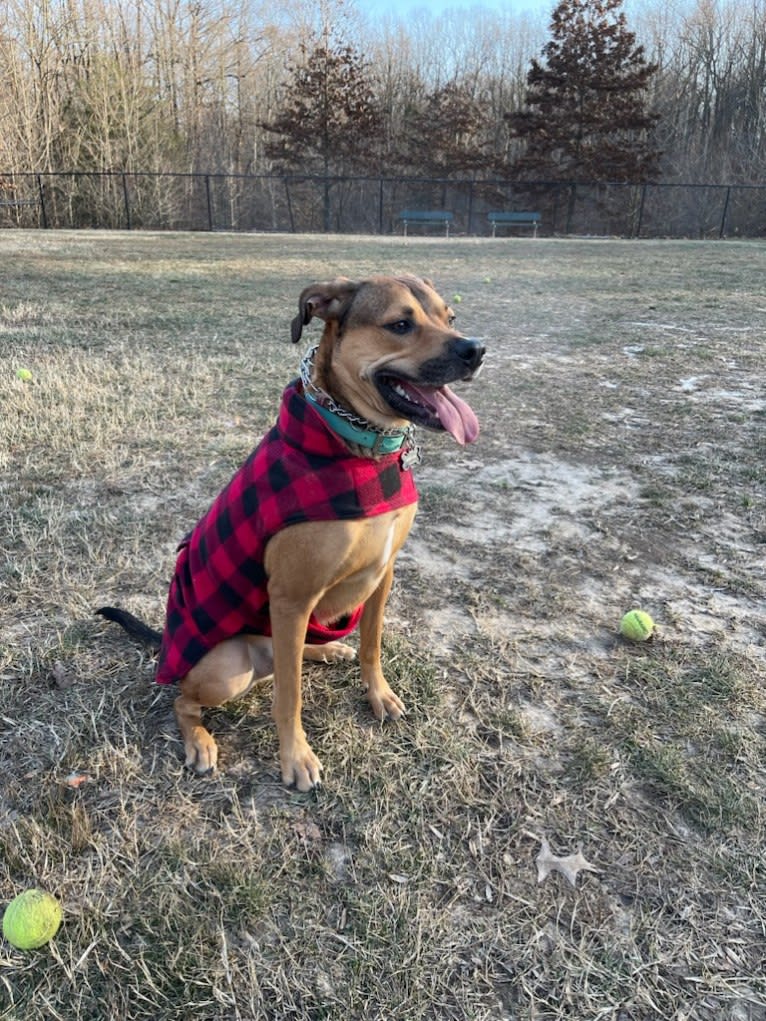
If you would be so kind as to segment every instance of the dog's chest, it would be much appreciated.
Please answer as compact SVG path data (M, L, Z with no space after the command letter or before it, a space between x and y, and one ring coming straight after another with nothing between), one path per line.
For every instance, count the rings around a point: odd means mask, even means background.
M356 540L345 559L339 563L336 578L323 595L315 610L315 615L323 622L334 621L366 602L375 591L379 588L409 532L414 514L414 508L400 511L364 523L363 528L356 527Z

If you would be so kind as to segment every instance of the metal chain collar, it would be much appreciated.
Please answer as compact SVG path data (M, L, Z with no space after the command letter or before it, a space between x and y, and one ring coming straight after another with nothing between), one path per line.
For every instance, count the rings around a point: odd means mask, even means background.
M300 364L300 377L303 385L322 406L347 421L356 428L377 433L383 436L406 436L414 446L414 436L415 428L411 423L403 429L394 427L381 427L337 404L330 395L320 388L312 381L311 376L318 344L306 352Z

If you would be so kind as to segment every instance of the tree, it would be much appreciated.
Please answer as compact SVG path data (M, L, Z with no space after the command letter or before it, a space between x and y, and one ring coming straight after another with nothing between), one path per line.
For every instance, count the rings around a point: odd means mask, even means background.
M276 137L265 145L266 152L281 171L321 174L324 178L324 228L330 230L330 176L368 169L376 165L379 153L381 116L368 74L368 65L351 46L332 45L326 41L316 44L310 52L305 44L301 46L302 60L291 69L291 76L285 87L281 108L272 121L264 123L260 126Z
M491 132L486 104L474 98L472 91L466 84L453 80L429 94L423 104L406 115L402 139L405 146L398 156L405 167L418 173L436 177L464 177L486 167L491 158L488 154L489 139Z
M533 59L527 76L526 109L505 115L513 138L524 144L524 151L511 168L515 175L561 180L644 182L657 176L660 153L653 147L650 135L658 117L647 110L646 92L657 65L646 62L643 46L636 45L635 35L627 30L621 0L562 0L551 17L551 39L543 49L544 65Z
M766 161L766 0L754 0L750 5L738 0L696 0L692 5L674 6L662 16L647 17L646 30L662 68L653 82L654 104L662 118L657 130L659 144L663 147L663 178L680 181L760 183Z

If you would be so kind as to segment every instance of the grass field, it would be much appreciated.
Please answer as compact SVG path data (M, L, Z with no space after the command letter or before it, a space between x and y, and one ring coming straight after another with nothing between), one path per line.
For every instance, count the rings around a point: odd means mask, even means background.
M530 1021L762 1021L766 1018L765 721L766 471L766 247L755 243L399 239L7 232L0 234L0 905L27 886L42 886L62 898L66 921L49 947L25 954L0 941L0 1020L131 1021L290 1019ZM474 386L461 389L483 422L479 444L463 450L445 436L423 435L419 518L401 559L387 617L386 674L411 708L405 722L380 726L371 718L352 665L306 670L304 723L327 774L316 796L287 791L280 782L268 686L207 716L222 751L219 774L203 779L185 773L168 690L154 686L149 656L91 614L95 606L117 602L159 626L176 545L268 426L301 354L288 341L298 293L312 279L404 269L431 276L456 306L463 331L487 340L487 367ZM581 870L573 887L558 870L539 883L536 859L544 839L559 857L581 852L597 871ZM630 646L616 635L621 614L634 605L651 611L659 628L652 642Z

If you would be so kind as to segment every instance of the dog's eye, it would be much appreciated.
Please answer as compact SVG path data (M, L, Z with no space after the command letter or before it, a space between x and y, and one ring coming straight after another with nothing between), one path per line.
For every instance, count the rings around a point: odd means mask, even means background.
M407 334L412 330L413 326L412 322L406 318L387 325L385 328L395 334L401 336Z

